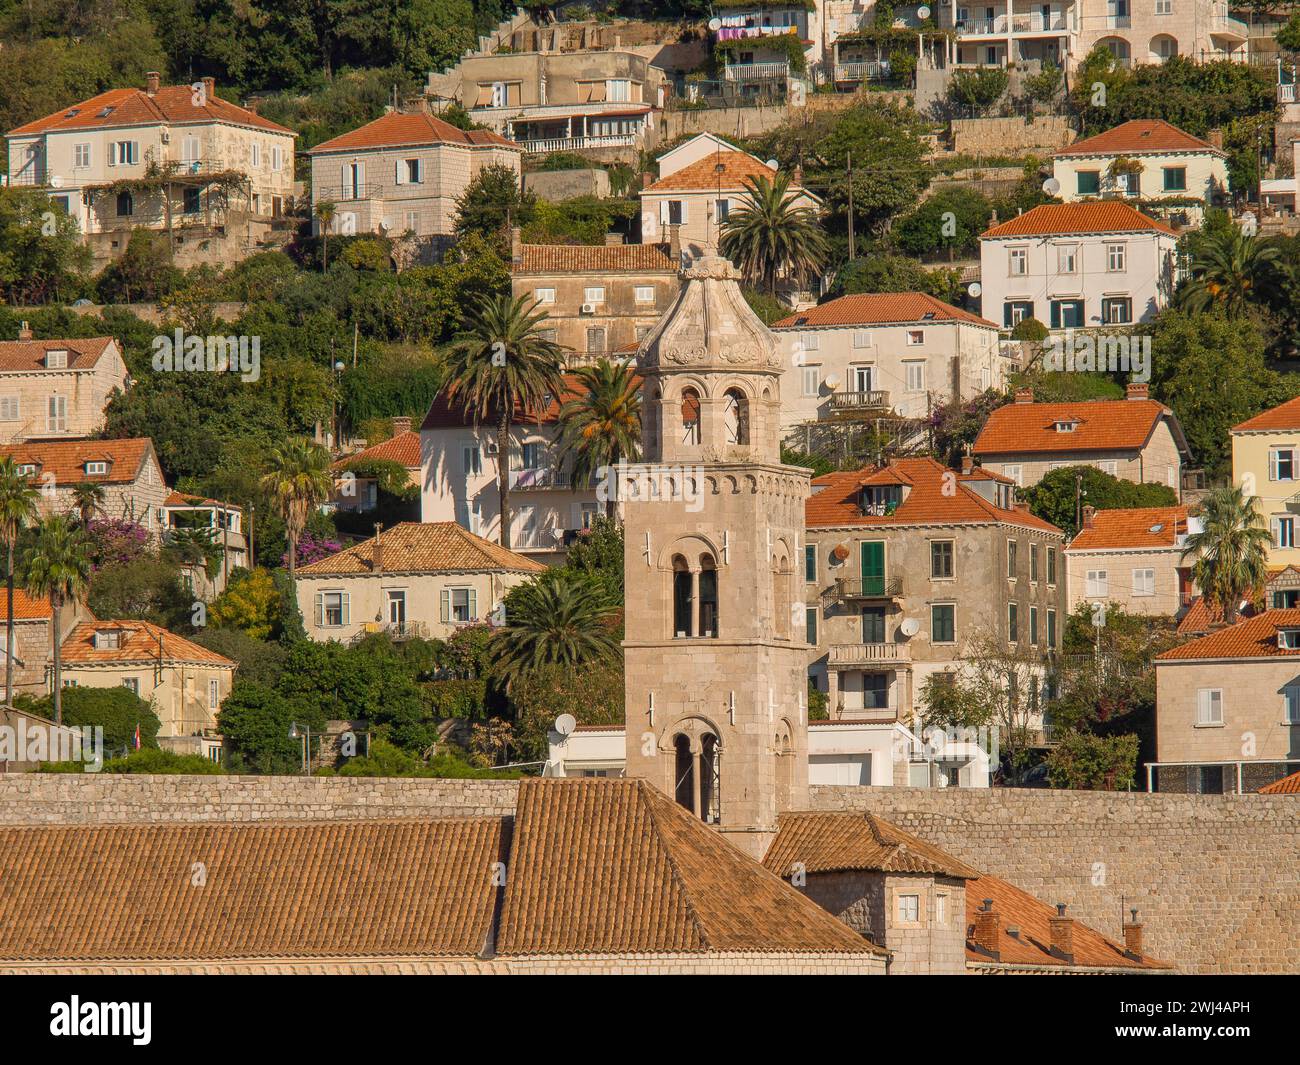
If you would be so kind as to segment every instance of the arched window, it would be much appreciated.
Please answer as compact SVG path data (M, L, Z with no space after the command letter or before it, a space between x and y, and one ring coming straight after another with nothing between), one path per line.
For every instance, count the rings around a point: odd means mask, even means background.
M743 392L734 388L726 391L724 398L724 422L726 437L726 443L744 446L748 445L750 435L748 402Z
M676 801L685 808L694 812L695 808L695 789L694 758L690 748L690 739L685 735L679 734L674 738L675 758L674 793Z
M693 388L687 387L682 394L681 410L682 424L682 443L688 445L699 445L701 441L701 427L700 423L701 409L699 393Z
M1152 38L1149 45L1149 60L1157 62L1165 62L1178 54L1178 44L1175 38L1166 34L1159 34Z
M717 824L720 820L720 754L718 738L711 733L702 736L700 759L700 816L706 823Z
M1118 37L1104 37L1097 43L1109 50L1119 65L1127 67L1131 58L1130 45L1126 39Z
M717 572L712 558L707 555L701 557L701 567L699 575L699 589L700 615L699 619L700 635L707 638L712 637L716 638L718 634L718 591Z
M693 576L685 559L679 555L673 557L673 633L676 638L688 638L694 634L693 619L694 596L693 591Z

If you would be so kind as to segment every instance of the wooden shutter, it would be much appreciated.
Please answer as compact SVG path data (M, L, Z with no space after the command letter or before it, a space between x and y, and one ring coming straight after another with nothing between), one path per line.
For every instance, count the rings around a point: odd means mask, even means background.
M318 628L323 627L324 621L323 592L316 592L314 598L314 612L315 624Z
M477 602L477 593L475 588L472 587L468 589L468 613L470 620L478 621Z
M440 592L440 620L444 623L450 622L450 590L444 587Z
M395 184L400 186L404 183L403 176L404 161L398 158L395 162Z
M341 621L342 625L346 626L350 624L350 593L346 592L341 593Z

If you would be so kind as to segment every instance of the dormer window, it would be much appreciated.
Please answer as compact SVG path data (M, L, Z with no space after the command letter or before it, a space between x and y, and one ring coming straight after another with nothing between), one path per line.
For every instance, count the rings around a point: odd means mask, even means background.
M96 650L116 650L121 648L121 630L97 630L94 635L94 646Z
M105 461L89 461L85 463L85 474L88 476L102 476L108 474L108 463Z
M37 472L37 465L33 463L18 464L16 470L19 475L29 477L35 476Z
M1054 427L1055 431L1059 433L1071 433L1076 431L1079 423L1074 420L1063 420L1055 422Z
M863 489L861 500L861 508L864 515L881 516L892 515L903 502L903 487L899 485L886 485L884 486L868 486Z
M1285 628L1278 630L1277 636L1278 646L1281 649L1294 650L1300 650L1300 628Z
M46 352L45 361L46 368L55 369L62 369L67 368L68 362L68 351L65 349L53 349Z

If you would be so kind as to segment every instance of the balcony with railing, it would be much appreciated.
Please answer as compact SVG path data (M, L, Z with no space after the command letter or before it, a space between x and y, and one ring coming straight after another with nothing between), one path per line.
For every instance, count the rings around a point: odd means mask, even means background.
M911 664L911 648L909 643L885 642L883 643L843 644L831 645L828 650L828 667L833 668L848 668L852 669Z
M855 601L900 598L903 593L903 584L901 576L886 576L882 575L856 578L839 578L829 587L822 592L822 599L834 603L844 603Z
M1009 23L1006 14L998 15L991 19L971 19L959 20L954 27L959 37L1007 37L1009 28L1013 36L1028 36L1046 34L1056 36L1076 32L1077 25L1072 12L1026 12L1012 14Z
M395 640L418 638L427 638L428 634L427 624L421 621L381 622L372 621L364 624L358 638L373 634L383 633Z
M788 78L791 66L787 60L730 64L724 68L724 79L728 81L758 81Z
M848 82L882 80L887 80L891 75L891 67L889 61L848 61L836 63L834 67L834 77L836 82Z
M1250 37L1250 29L1244 21L1225 14L1216 14L1211 17L1210 24L1210 33L1212 37L1220 37L1232 40L1245 41Z
M637 145L637 134L619 134L525 139L520 141L528 154L546 154L554 152L583 150L600 148L633 146Z
M573 488L573 480L569 471L547 467L518 469L510 471L510 489L522 491L535 490L568 490Z
M383 186L378 183L357 182L341 186L322 186L314 189L314 198L316 202L326 201L335 202L357 201L382 198L383 192Z
M835 392L830 395L830 411L832 415L854 414L875 411L886 411L890 409L889 392L881 390L869 391Z
M1294 83L1288 84L1282 83L1277 85L1277 97L1279 103L1295 103L1297 99L1296 86Z

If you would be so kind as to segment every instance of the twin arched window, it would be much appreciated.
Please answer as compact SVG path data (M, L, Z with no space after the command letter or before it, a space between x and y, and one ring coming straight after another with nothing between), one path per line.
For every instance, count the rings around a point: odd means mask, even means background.
M749 444L750 434L748 401L743 392L733 387L724 393L724 424L727 444L745 446Z
M679 804L709 824L717 824L720 819L720 740L711 731L700 737L698 750L692 750L691 737L680 733L674 737L675 766L674 781L674 797Z
M718 634L718 574L715 561L711 555L703 554L694 568L685 556L677 554L672 559L673 636L678 639L695 637L716 638Z

